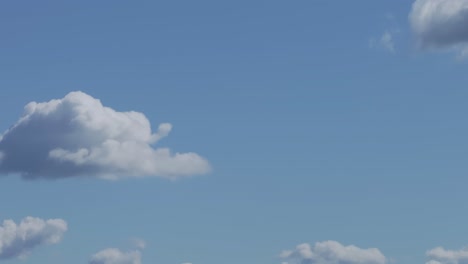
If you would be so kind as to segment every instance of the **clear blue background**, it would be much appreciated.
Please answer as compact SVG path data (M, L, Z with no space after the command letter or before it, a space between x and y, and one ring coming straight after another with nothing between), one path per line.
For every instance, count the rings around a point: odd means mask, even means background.
M86 263L90 255L106 247L133 248L128 239L138 237L148 242L143 254L143 263L246 264L279 264L278 253L300 243L333 240L362 247L377 247L388 257L402 264L423 263L425 251L437 246L459 248L467 244L468 127L465 116L468 111L467 65L448 54L421 53L415 50L407 19L413 1L332 1L326 0L270 1L120 1L73 1L25 0L0 2L0 127L3 132L18 119L26 102L61 98L70 91L81 90L101 100L106 105L120 111L134 110L143 112L155 126L162 121L175 125L172 134L160 143L177 151L194 151L208 158L215 169L212 174L173 182L158 178L132 179L115 182L89 179L70 179L58 181L24 181L12 176L0 178L0 219L19 220L28 215L46 218L64 218L70 225L62 244L38 248L25 262L14 260L3 263L68 264ZM369 47L369 38L379 38L387 29L399 29L395 35L396 53Z

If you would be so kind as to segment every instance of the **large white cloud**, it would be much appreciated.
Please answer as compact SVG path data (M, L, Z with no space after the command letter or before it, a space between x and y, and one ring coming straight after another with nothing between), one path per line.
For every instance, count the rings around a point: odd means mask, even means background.
M412 28L419 44L423 48L459 48L462 52L466 52L466 45L468 42L468 0L415 0L409 17Z
M98 252L91 257L89 264L141 264L141 252L137 250L125 252L115 248L109 248Z
M135 176L160 176L172 178L206 173L211 169L207 160L195 153L173 153L167 148L154 148L153 144L157 143L160 139L168 135L172 128L171 124L165 123L161 124L156 132L152 133L150 123L143 113L135 112L119 112L102 105L101 101L81 92L71 92L63 98L41 103L32 102L26 105L23 116L9 129L0 138L0 173L18 173L27 178L58 178L76 176L91 176L105 178L115 178Z
M12 220L5 220L0 227L0 259L7 259L21 257L19 258L25 257L36 247L45 244L54 244L59 242L62 238L67 229L67 223L61 219L54 219L44 220L39 218L29 217L25 217L18 225Z
M459 250L447 250L441 247L437 247L426 252L426 254L429 259L429 261L425 263L428 264L467 264L468 262L468 248L464 248Z
M297 264L383 264L387 263L386 257L376 248L362 249L353 245L345 246L335 241L325 241L323 242L318 242L312 245L306 243L298 245L295 249L283 251L280 256L285 262L282 263Z

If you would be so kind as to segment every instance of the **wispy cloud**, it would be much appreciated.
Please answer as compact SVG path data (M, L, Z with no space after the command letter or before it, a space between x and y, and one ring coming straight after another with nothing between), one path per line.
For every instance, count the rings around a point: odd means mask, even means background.
M369 39L369 47L372 48L384 50L391 53L395 53L396 52L396 48L395 37L400 31L399 27L396 24L395 16L393 14L389 13L385 15L386 24L390 25L386 27L388 28L382 32L378 37L374 36Z
M381 36L380 41L381 45L387 50L391 52L395 52L395 46L392 33L391 33L388 31L387 31Z
M383 49L392 53L396 52L395 48L394 35L395 34L390 31L386 31L378 38L371 38L369 42L369 46L372 48L383 48Z
M131 241L134 247L138 249L142 249L146 248L146 243L143 239L137 238L133 238Z
M144 114L132 111L128 112L119 112L111 108L103 106L100 100L94 98L82 92L71 92L63 98L41 103L32 102L26 105L24 114L0 139L0 173L16 173L21 175L25 178L45 178L50 179L80 176L97 177L109 179L116 179L124 177L158 176L170 178L202 174L210 172L210 166L207 160L195 153L173 153L167 148L156 148L152 146L171 132L172 125L168 123L160 124L156 132L152 132L150 123Z
M91 257L89 264L141 264L141 252L138 250L124 252L116 248L108 248L98 252Z

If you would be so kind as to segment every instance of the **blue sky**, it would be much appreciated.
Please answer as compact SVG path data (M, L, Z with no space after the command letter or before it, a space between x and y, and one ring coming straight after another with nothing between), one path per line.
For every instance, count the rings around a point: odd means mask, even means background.
M137 251L142 255L141 263L248 264L298 263L337 264L382 264L377 261L351 262L313 259L299 253L281 254L303 243L313 244L331 240L365 249L376 248L386 257L385 263L411 264L415 263L454 264L465 261L467 209L467 142L468 126L465 122L468 96L465 51L467 33L462 30L468 19L463 11L468 5L466 0L441 0L395 1L364 0L360 1L191 1L27 1L3 1L0 5L0 40L1 133L17 123L26 104L63 98L72 91L81 91L118 112L135 111L143 113L155 132L161 123L172 124L171 134L154 144L181 153L193 152L210 163L194 169L191 177L158 175L121 167L118 180L101 179L100 174L115 170L106 164L87 175L77 175L51 180L44 174L32 180L20 176L21 171L8 171L5 159L1 167L0 220L10 219L17 223L28 216L44 219L63 219L68 225L60 242L38 244L26 258L0 258L2 263L71 264L88 263L95 253L107 248L117 248L123 252ZM12 146L38 154L38 149L27 140L41 137L30 127ZM431 249L442 247L451 253L445 259ZM54 138L59 129L43 125L46 132ZM422 5L433 8L427 14L419 12ZM145 241L145 248L135 244L135 240ZM445 16L456 22L443 24ZM0 150L8 154L6 147L0 143Z

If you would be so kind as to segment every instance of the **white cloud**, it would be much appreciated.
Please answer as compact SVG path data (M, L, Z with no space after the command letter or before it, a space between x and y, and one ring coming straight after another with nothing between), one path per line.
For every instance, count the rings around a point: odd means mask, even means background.
M413 4L409 17L412 29L420 47L428 49L457 49L461 55L467 52L468 36L468 0L416 0Z
M141 252L137 250L125 252L115 248L109 248L98 252L91 257L89 264L141 264Z
M128 112L119 112L102 105L101 101L81 92L71 92L63 98L41 103L32 102L26 105L24 114L10 129L5 132L0 140L0 153L3 153L0 165L0 173L19 173L25 178L59 178L77 176L88 176L112 179L135 176L159 176L171 178L209 173L210 166L207 160L195 153L173 153L167 148L154 148L153 145L169 134L172 128L171 124L165 123L161 124L156 132L152 133L150 123L144 114L132 111Z
M437 247L426 252L426 254L429 259L429 261L425 263L428 264L464 264L468 263L468 248L464 248L459 250L447 250L441 247Z
M282 263L297 264L383 264L387 263L387 258L376 248L362 249L353 245L345 246L335 241L316 242L313 246L306 243L298 245L295 249L283 251L279 257L285 261Z
M25 217L18 225L12 220L5 220L0 227L0 259L23 258L27 256L35 247L46 244L57 244L62 238L67 229L67 223L61 219L54 219L44 220L39 218L29 217Z

